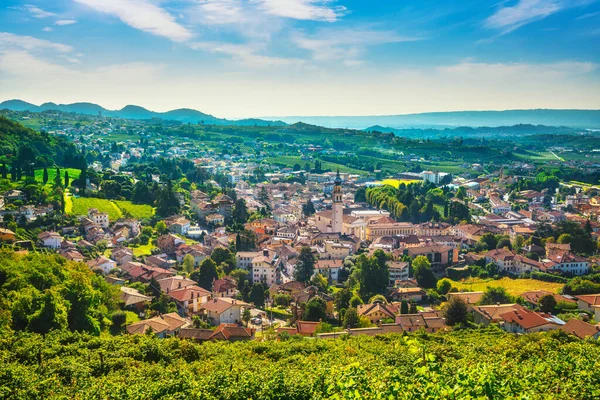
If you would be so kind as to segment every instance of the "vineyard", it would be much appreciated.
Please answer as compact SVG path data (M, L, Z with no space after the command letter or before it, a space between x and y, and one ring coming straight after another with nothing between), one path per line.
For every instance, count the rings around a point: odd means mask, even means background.
M173 338L160 340L147 335L98 337L66 332L52 332L46 336L22 333L2 335L0 341L0 398L165 399L357 399L478 398L501 399L509 398L534 399L591 399L600 397L600 362L598 342L579 342L558 332L520 336L507 334L495 328L434 334L396 335L377 337L354 337L332 340L289 339L283 342L213 342L198 344Z

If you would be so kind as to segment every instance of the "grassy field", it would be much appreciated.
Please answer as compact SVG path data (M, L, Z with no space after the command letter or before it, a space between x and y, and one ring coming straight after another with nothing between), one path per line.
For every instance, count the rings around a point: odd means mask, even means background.
M88 209L92 208L96 208L101 212L107 212L109 216L109 220L112 221L116 220L122 217L122 213L118 206L109 200L105 199L91 198L85 198L81 197L79 198L72 198L72 208L71 213L78 215L87 215Z
M132 247L131 249L133 252L134 256L138 257L152 255L151 250L155 247L150 243L146 244L148 245L141 245L137 247Z
M300 156L279 156L277 157L271 157L266 160L270 163L274 163L283 164L292 168L295 164L299 164L303 168L308 161L312 168L314 165L314 161L303 160ZM328 169L332 171L336 171L339 167L340 172L346 173L359 174L365 174L368 172L357 169L348 167L342 164L332 163L333 162L322 161L322 169Z
M130 213L133 218L140 219L151 218L154 214L154 210L151 205L139 204L134 204L129 201L122 201L116 200L112 201L121 209L122 214Z
M542 290L554 293L558 293L564 285L559 283L546 282L532 279L513 279L506 277L499 280L487 279L489 280L484 280L477 278L472 278L458 282L453 280L451 285L459 290L470 291L485 291L488 286L495 287L504 287L509 294L516 296L528 291L537 290Z
M66 168L60 168L59 167L62 181L64 184L64 174L68 171L70 183L68 184L70 185L72 181L79 178L80 173L80 169ZM48 180L47 185L53 184L56 176L56 168L48 168ZM43 169L36 169L35 172L35 178L37 182L43 182Z

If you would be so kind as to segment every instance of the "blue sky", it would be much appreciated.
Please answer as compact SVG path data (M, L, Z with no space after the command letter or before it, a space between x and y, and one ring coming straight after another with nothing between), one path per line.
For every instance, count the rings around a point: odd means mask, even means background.
M531 108L600 108L600 0L515 0L511 1L293 0L3 0L0 10L0 100L19 98L35 103L91 101L112 109L135 103L157 111L187 107L225 117L296 115L379 115L434 111Z

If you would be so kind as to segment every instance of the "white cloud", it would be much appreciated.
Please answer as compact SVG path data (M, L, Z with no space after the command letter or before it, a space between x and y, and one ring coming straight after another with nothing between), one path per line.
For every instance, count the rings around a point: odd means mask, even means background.
M334 22L346 13L347 9L343 6L334 6L330 4L335 1L329 0L251 0L252 3L258 4L260 8L269 14L281 17L302 20L309 20L330 22Z
M461 76L468 79L492 79L496 81L515 79L519 81L525 77L537 81L547 79L562 79L590 73L598 68L598 64L587 62L575 62L569 61L540 64L518 63L481 63L470 61L466 61L455 65L439 67L438 72L447 76L455 76L453 77Z
M30 12L34 18L41 19L51 17L56 15L55 13L49 12L38 7L33 5L27 4L21 7L13 7L16 9Z
M246 7L247 3L240 0L200 0L199 8L201 13L200 17L203 23L211 25L224 25L246 22L253 17Z
M314 60L320 61L343 60L346 65L357 65L363 63L359 58L366 48L371 46L420 40L420 38L415 37L401 36L392 31L380 31L363 28L338 30L328 29L321 30L313 35L307 35L301 32L296 32L292 37L292 42L300 48L312 52Z
M97 11L109 14L117 17L127 24L136 29L164 37L176 42L182 42L190 39L193 35L188 29L177 23L175 17L149 0L74 0L77 2L88 6Z
M0 50L5 49L20 49L29 51L42 50L52 50L63 53L68 53L74 50L72 47L67 45L36 38L29 36L22 36L0 31Z
M235 60L249 67L260 67L302 65L304 62L303 60L291 58L276 57L260 54L260 48L254 45L248 44L237 44L218 42L195 42L190 45L192 49L205 51L216 54L222 54L230 56Z
M62 19L64 20L59 20L55 22L55 25L63 26L68 25L76 24L77 22L76 20L70 19Z
M48 26L44 27L42 30L45 32L52 32L53 30L53 28Z

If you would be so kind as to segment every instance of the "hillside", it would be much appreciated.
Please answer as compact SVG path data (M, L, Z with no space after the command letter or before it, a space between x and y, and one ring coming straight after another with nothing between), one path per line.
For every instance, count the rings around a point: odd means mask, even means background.
M152 111L140 106L134 105L128 105L119 110L108 110L96 104L90 103L57 104L51 102L43 104L39 106L20 100L14 100L8 100L0 103L0 109L7 109L13 111L29 111L33 112L52 111L57 111L87 115L100 115L119 118L144 120L156 118L194 124L199 123L210 125L233 125L246 126L250 125L267 126L283 126L287 124L280 121L268 121L260 119L245 119L237 121L219 118L191 109L177 109L161 113Z
M377 125L366 128L365 131L371 132L375 131L382 132L391 132L398 136L420 138L426 137L430 138L441 137L483 137L513 139L526 135L548 135L573 134L581 132L581 129L567 127L524 124L517 124L519 125L491 127L475 127L463 126L455 128L432 129L407 128L394 128Z
M71 159L76 153L74 146L65 139L55 136L37 132L7 118L0 116L0 162L7 162L17 154L19 147L26 145L31 146L34 150L36 156L42 156L60 165L65 165L70 164L67 160L65 164L65 158Z
M581 342L557 333L532 334L524 336L509 335L495 328L484 330L434 334L391 335L372 337L365 336L327 340L292 339L282 342L211 342L196 344L175 338L159 339L146 335L97 337L66 332L56 332L45 335L3 335L0 341L0 357L4 366L0 371L0 396L16 398L42 398L231 399L365 399L466 398L591 399L600 397L598 342Z
M290 124L301 121L306 123L330 127L361 129L378 125L394 128L434 128L439 129L456 127L460 126L477 127L486 126L490 127L509 126L523 124L557 126L565 126L575 128L600 129L600 110L565 110L538 109L534 110L479 111L438 112L400 115L365 116L301 116L277 117L283 121Z

